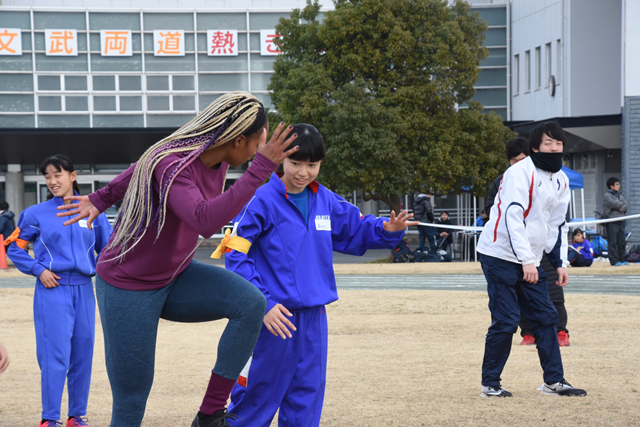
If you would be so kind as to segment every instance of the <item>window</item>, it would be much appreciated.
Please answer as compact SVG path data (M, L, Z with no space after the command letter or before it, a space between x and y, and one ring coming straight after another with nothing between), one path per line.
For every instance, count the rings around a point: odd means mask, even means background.
M61 91L60 76L53 76L39 75L38 78L38 90L43 91Z
M536 90L540 89L541 85L541 51L540 47L536 47L535 51L536 71L536 77L535 75L536 81Z
M519 94L519 55L515 55L514 57L513 68L513 90L514 96Z
M525 92L529 92L531 89L530 67L530 51L526 51L525 54Z
M546 71L545 76L546 80L545 81L545 87L549 87L549 81L552 74L551 48L551 43L547 43L545 47L545 67Z
M115 76L93 76L93 91L115 91Z
M561 41L562 40L558 39L556 45L556 52L557 56L556 67L556 85L559 85L561 81L562 69L562 48Z

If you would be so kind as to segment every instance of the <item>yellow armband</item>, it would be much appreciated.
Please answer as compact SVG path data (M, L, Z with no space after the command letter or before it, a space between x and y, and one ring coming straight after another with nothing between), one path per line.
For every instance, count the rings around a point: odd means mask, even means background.
M230 253L233 249L247 254L251 246L251 242L241 237L237 236L230 237L230 229L227 229L220 245L219 245L211 256L211 258L219 259L223 253Z

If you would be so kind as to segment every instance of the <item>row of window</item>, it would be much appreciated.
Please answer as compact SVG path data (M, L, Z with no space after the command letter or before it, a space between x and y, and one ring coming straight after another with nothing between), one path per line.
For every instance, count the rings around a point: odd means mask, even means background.
M37 90L42 91L88 91L87 76L75 76L71 75L61 76L41 75L37 77ZM126 75L114 76L103 76L95 75L91 77L92 91L142 91L142 76L130 76ZM171 76L167 75L153 76L150 75L145 78L147 91L195 91L194 76L190 75L175 75Z
M57 111L76 112L89 111L89 96L38 96L38 108L40 112L51 111ZM93 111L143 111L143 96L91 96L93 104ZM146 96L146 110L151 111L195 111L195 96Z
M541 46L536 47L534 51L535 58L534 77L535 90L541 89L543 84L546 89L550 85L559 85L561 81L562 69L562 45L559 38L556 42L555 53L556 58L555 71L553 75L553 62L552 43L548 43L544 46L545 52L544 65L542 59ZM532 75L531 70L531 51L527 50L524 54L524 93L531 92L531 79ZM520 54L515 54L513 64L513 96L520 94L520 84L521 80L520 69Z

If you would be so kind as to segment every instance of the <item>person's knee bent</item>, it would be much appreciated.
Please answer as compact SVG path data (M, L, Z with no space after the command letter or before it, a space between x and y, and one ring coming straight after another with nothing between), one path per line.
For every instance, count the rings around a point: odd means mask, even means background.
M259 289L252 285L247 290L243 296L243 302L240 308L241 312L239 317L253 321L254 320L261 324L264 317L267 305L266 298Z
M495 318L489 329L491 331L506 333L512 334L516 332L520 323L520 318L515 319L513 318L503 318L499 319Z

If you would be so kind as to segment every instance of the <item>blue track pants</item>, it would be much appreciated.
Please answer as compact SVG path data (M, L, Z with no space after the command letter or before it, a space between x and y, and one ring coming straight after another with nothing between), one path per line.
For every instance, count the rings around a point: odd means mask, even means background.
M278 336L273 336L263 324L258 342L254 351L247 379L247 387L236 384L231 394L231 403L228 410L245 421L228 421L233 426L269 427L279 407L279 427L317 427L320 422L325 391L327 356L327 320L325 307L317 307L306 311L291 312L294 316L288 319L295 325L298 331L292 331L293 338L284 340Z
M531 326L543 372L544 381L548 383L558 382L564 379L563 366L557 336L558 313L549 296L546 274L542 268L538 268L539 281L534 284L523 281L522 265L513 263L489 256L480 254L481 265L488 284L489 306L493 321L487 333L482 371L482 386L499 386L501 380L500 376L509 356L512 344L512 338L519 325L521 311Z
M90 385L95 332L95 301L93 285L90 281L83 285L60 285L54 288L45 288L38 278L34 295L34 316L38 362L41 370L42 419L59 420L61 402L66 379L69 399L68 416L86 416Z

